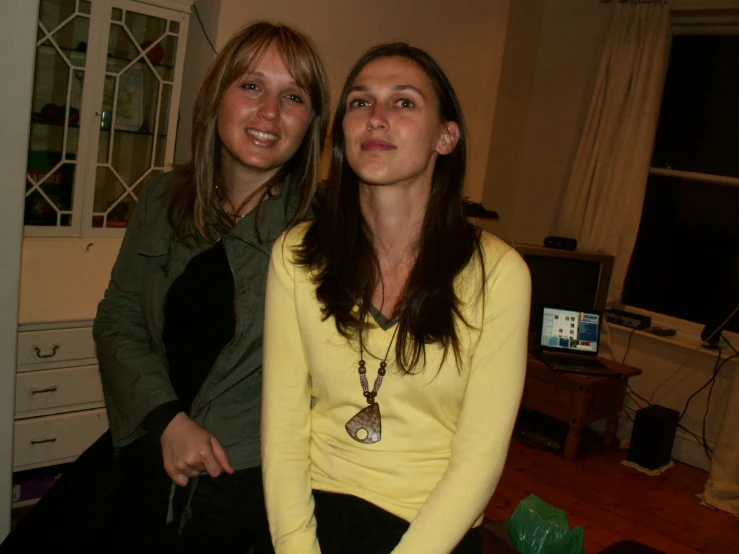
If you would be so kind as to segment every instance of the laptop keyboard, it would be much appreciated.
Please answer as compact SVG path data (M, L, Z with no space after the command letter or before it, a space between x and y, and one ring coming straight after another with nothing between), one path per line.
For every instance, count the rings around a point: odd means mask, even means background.
M565 363L549 363L551 368L558 371L572 371L586 373L606 374L611 375L613 371L605 367L589 365L585 365Z
M615 372L605 366L601 367L593 366L583 366L575 364L565 363L548 363L549 367L555 371L575 373L586 375L615 376Z
M580 359L570 359L564 360L560 358L558 359L548 356L542 356L542 360L552 369L556 371L576 372L579 373L601 375L615 375L615 372L608 368L598 360L586 358Z
M577 360L573 360L561 363L564 365L583 367L587 367L592 368L594 367L603 368L606 366L596 359L579 359ZM555 361L554 363L559 363Z

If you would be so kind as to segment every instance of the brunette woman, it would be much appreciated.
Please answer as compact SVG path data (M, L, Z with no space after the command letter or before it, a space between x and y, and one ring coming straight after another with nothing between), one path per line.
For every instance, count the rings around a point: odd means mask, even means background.
M482 540L476 527L500 477L519 405L525 375L530 279L526 263L506 243L474 227L464 216L462 191L466 160L465 130L459 102L447 77L429 54L405 44L387 44L370 49L354 66L342 91L333 125L331 169L320 214L314 222L297 225L275 244L268 281L264 368L263 427L263 475L272 537L277 553L480 553Z

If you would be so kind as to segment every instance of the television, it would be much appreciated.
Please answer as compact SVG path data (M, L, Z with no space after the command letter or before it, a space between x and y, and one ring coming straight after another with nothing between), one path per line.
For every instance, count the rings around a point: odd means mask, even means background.
M613 256L601 253L579 250L571 251L524 244L513 244L514 249L520 254L529 266L532 280L531 314L529 331L536 334L537 340L541 329L543 308L548 307L571 309L575 311L601 311L605 310L613 265Z

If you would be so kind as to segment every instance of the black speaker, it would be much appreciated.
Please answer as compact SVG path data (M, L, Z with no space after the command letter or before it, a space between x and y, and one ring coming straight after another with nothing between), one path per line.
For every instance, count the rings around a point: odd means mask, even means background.
M576 250L577 246L577 240L573 238L569 238L556 236L549 236L544 239L544 245L549 248L568 250L572 251Z
M654 470L669 463L679 420L679 412L659 405L651 405L636 412L627 460L635 463L647 469Z

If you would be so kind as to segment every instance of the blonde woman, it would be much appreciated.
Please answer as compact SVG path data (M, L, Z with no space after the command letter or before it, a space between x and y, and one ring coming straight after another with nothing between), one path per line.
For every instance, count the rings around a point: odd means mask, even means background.
M137 546L159 552L218 551L222 548L255 549L255 553L272 552L263 501L260 461L260 411L264 293L272 243L287 226L306 216L317 184L320 155L328 119L327 82L322 64L308 38L288 26L259 22L240 30L218 54L198 94L194 111L191 163L181 170L154 177L146 183L123 242L105 297L99 306L94 329L113 442L118 449L125 474L106 532L111 543L106 552L133 552Z

